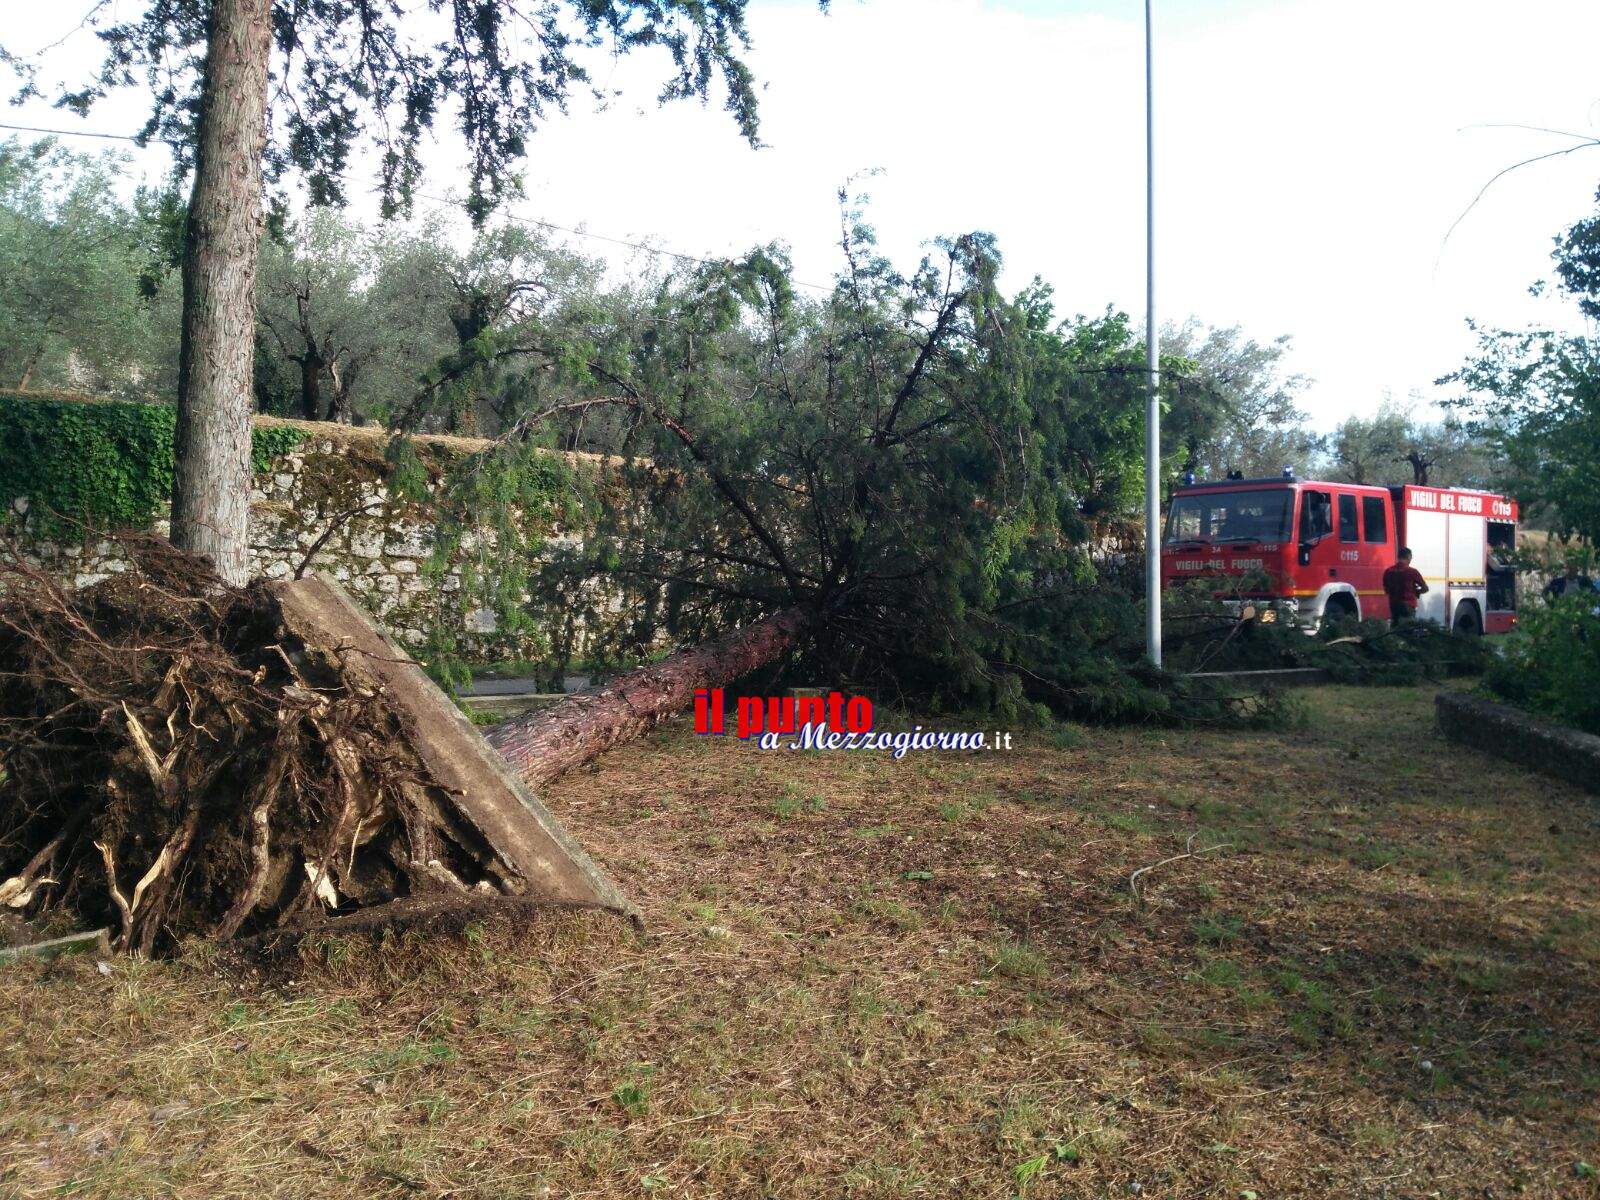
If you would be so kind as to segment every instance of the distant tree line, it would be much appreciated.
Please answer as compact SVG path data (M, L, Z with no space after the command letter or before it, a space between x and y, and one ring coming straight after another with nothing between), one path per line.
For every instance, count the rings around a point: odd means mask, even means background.
M497 539L507 559L482 565L507 609L536 594L531 571L572 582L602 571L631 589L639 624L695 645L737 627L760 639L762 662L798 655L816 675L849 679L924 706L1023 713L1033 706L1096 719L1183 717L1190 701L1140 668L1140 610L1134 589L1099 572L1091 554L1110 519L1136 512L1142 498L1143 344L1126 314L1060 315L1044 282L1005 291L995 239L979 232L938 240L921 263L900 267L881 254L858 200L841 194L840 270L826 291L797 286L782 247L765 246L737 259L654 268L623 278L537 227L500 215L466 231L435 217L369 228L326 206L272 216L260 246L254 339L256 408L266 412L496 439L438 499L441 538L464 536L497 512L511 523L538 450L550 446L645 459L673 485L657 493L645 523L602 503L597 537L561 554L524 554L516 537ZM174 196L129 188L116 161L11 143L0 160L0 270L19 280L18 320L0 323L0 366L6 384L104 389L164 400L174 374L174 286L185 215ZM1166 331L1162 367L1167 485L1188 469L1207 477L1276 475L1284 467L1363 482L1499 483L1529 464L1531 500L1562 502L1546 483L1560 440L1545 424L1489 425L1486 414L1520 411L1503 403L1433 422L1394 402L1323 435L1310 429L1300 404L1306 381L1285 369L1288 343L1192 322ZM71 290L72 303L38 303L53 282ZM1552 401L1544 420L1567 419L1573 406ZM77 246L69 261L48 254L52 242Z
M366 228L336 209L313 207L293 219L276 210L268 221L258 269L255 392L259 411L311 420L388 423L438 431L495 435L509 427L531 394L550 398L555 373L538 350L574 330L631 326L641 335L666 274L649 272L622 282L608 276L603 264L533 226L503 216L465 234L437 215ZM176 192L130 186L122 157L71 153L48 141L31 144L0 144L0 386L28 389L67 388L170 399L176 386L184 205ZM1168 379L1163 451L1172 478L1188 470L1203 478L1277 474L1283 467L1358 482L1416 482L1483 487L1494 478L1497 459L1488 439L1458 421L1419 418L1416 408L1387 400L1374 417L1350 417L1329 435L1312 431L1299 401L1308 380L1285 370L1289 338L1257 341L1236 327L1209 328L1192 319L1163 331ZM1082 394L1143 386L1141 342L1125 317L1111 312L1075 320L1074 353L1083 359L1065 385ZM564 443L572 448L621 451L631 426L620 414L588 412L561 424ZM1103 446L1083 448L1092 471L1118 475Z

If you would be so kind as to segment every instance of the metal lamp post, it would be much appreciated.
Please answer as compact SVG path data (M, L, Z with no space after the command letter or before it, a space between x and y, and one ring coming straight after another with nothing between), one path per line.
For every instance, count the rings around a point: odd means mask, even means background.
M1146 520L1147 654L1153 665L1160 666L1162 659L1161 632L1161 585L1159 354L1155 299L1155 257L1154 128L1152 50L1152 0L1145 0L1146 133L1147 149L1147 360L1146 467Z

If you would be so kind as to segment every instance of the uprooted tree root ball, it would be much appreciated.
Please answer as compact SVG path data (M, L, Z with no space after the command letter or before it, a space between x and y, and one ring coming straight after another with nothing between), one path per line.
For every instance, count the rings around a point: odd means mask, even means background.
M157 952L191 935L219 937L284 927L329 907L360 907L402 896L518 891L483 838L456 811L451 793L426 773L390 697L353 679L341 653L312 647L288 633L277 598L264 582L233 589L163 541L141 538L128 540L131 569L82 591L69 591L14 552L0 552L0 902L36 918L64 914L77 923L109 926L120 949Z

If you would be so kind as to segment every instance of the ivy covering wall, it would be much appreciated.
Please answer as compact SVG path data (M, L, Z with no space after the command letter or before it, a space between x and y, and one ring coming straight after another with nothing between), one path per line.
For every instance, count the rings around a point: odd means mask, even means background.
M8 507L20 497L28 498L31 523L42 532L82 527L103 529L147 527L170 498L173 478L176 410L169 405L126 402L79 402L0 394L0 501ZM296 428L258 427L253 431L252 464L257 473L267 470L274 458L294 448L306 435Z
M558 454L525 445L422 436L396 442L381 428L333 425L290 426L256 423L248 546L253 574L282 580L305 566L338 581L405 647L448 676L460 664L516 659L557 680L578 664L591 668L633 661L653 651L663 633L660 599L650 588L627 590L614 573L614 557L595 527L594 512L606 508L614 525L648 509L656 487L589 456ZM166 405L91 401L0 391L0 527L11 523L22 549L71 587L89 587L128 567L126 550L116 539L85 535L121 528L162 530L172 478L175 411ZM16 520L13 500L29 499L25 520Z

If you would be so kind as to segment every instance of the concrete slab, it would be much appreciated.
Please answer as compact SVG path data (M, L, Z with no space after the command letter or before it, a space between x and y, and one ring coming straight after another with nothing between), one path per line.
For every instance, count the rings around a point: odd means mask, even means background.
M0 966L26 958L52 958L65 955L94 953L109 954L109 929L103 929L69 935L45 941L16 946L0 947Z
M638 913L620 889L480 735L470 721L405 651L388 638L337 584L321 576L269 584L288 631L305 644L340 660L351 683L378 689L400 716L411 746L432 778L448 791L456 812L482 836L511 877L510 889L529 899L614 909L636 918Z

